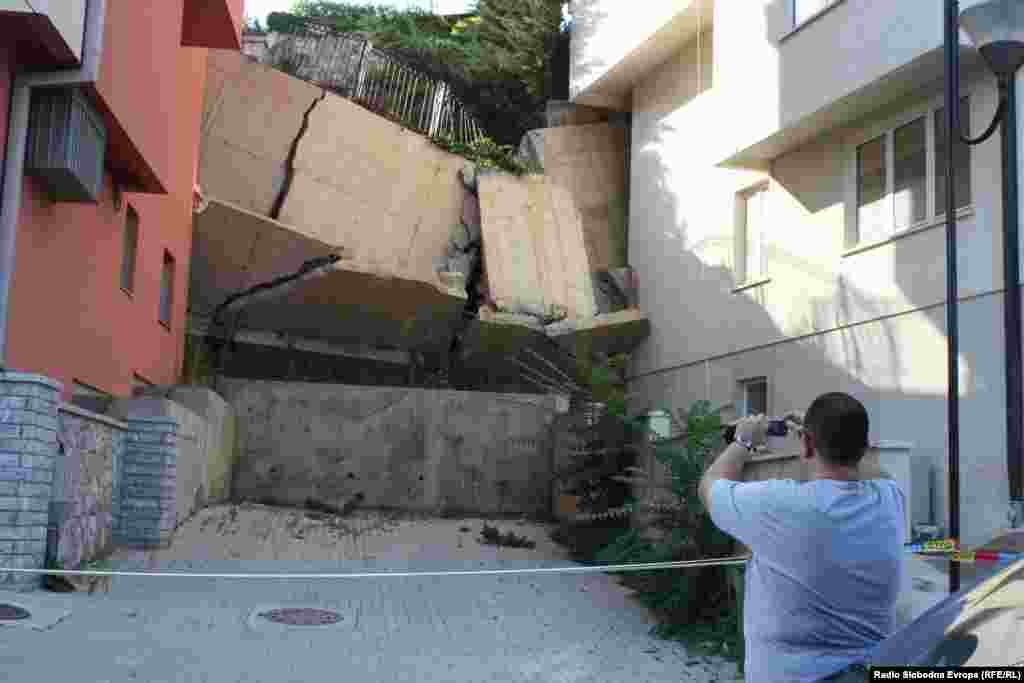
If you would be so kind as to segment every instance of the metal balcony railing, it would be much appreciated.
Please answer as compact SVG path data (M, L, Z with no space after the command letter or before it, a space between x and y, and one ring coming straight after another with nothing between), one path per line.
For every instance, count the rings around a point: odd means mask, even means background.
M445 135L460 143L469 144L485 137L480 125L446 83L427 75L374 47L368 38L360 34L333 34L330 29L311 22L307 30L279 37L265 54L264 62L289 74L352 100L372 111L428 136Z

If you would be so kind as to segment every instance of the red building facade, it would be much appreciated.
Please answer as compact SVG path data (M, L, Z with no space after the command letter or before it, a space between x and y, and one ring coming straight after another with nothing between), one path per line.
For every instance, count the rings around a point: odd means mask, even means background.
M106 0L103 9L102 47L94 80L74 87L103 126L102 181L90 201L66 201L26 163L17 215L14 259L10 277L4 366L7 370L40 374L62 382L67 400L74 392L91 391L117 396L128 395L135 384L175 384L182 368L192 224L192 214L208 48L239 50L244 0L162 0L158 2ZM68 60L75 50L59 43L62 34L76 39L74 17L52 17L49 26L45 15L0 10L0 42L0 156L8 161L13 115L17 79L28 74L78 67L88 58L88 5L101 0L79 0L85 34L80 57ZM40 124L34 108L30 126ZM9 215L11 201L3 201Z

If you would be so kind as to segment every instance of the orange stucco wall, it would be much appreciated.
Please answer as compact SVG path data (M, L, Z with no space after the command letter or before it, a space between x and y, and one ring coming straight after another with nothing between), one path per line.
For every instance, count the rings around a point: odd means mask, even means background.
M52 203L33 179L26 179L17 242L17 258L11 294L7 363L14 369L43 374L63 382L68 393L74 380L116 395L129 394L134 374L158 385L177 381L182 360L192 226L192 187L197 158L202 95L205 85L207 50L180 47L182 0L167 0L157 3L111 0L107 21L106 49L97 91L168 189L168 195L124 194L121 206L115 209L111 177L107 177L99 204ZM134 294L128 295L119 288L125 214L130 204L140 216ZM170 331L158 322L160 279L165 248L176 261L173 317Z

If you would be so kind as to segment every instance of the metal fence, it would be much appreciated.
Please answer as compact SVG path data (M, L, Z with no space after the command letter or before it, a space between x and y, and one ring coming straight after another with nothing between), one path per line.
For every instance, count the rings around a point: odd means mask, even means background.
M426 135L447 135L459 143L468 144L485 137L483 130L464 105L452 93L448 85L427 75L374 47L366 37L359 34L333 35L322 29L277 37L263 59L267 64L354 101L370 110Z

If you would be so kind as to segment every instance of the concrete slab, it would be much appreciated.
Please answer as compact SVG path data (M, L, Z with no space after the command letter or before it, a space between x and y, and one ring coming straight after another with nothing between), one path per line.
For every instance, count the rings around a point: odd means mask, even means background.
M406 271L396 271L354 260L348 247L322 240L301 229L292 227L226 202L211 200L208 208L195 219L190 293L192 309L207 314L234 293L294 272L308 259L339 253L344 258L333 267L289 290L270 291L266 296L245 305L245 329L286 333L296 336L403 349L448 344L450 332L465 303L465 292L444 287L436 276L433 281L419 279Z
M596 352L611 354L630 353L650 335L650 321L644 313L636 308L599 315L585 320L560 322L547 326L546 333L564 348L576 353L584 349L589 348Z

